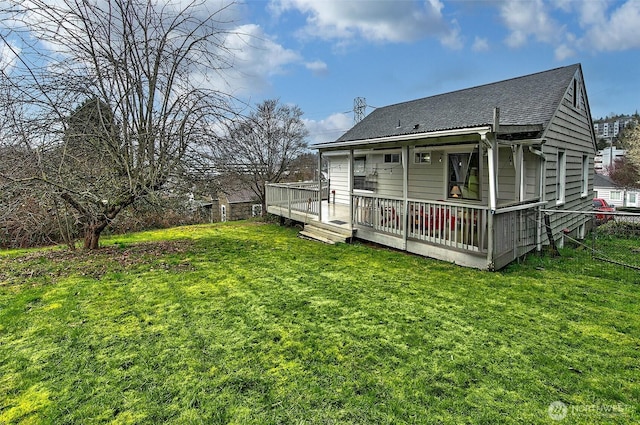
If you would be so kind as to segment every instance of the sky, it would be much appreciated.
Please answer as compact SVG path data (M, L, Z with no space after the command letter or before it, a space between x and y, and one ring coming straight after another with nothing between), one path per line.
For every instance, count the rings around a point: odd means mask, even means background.
M277 98L283 103L298 105L303 110L311 144L335 140L353 125L353 106L355 97L365 97L368 115L374 108L511 78L577 63L582 65L590 108L594 119L613 114L631 114L640 109L640 0L613 1L603 0L482 0L475 1L419 0L387 1L383 0L249 0L236 6L235 22L238 35L229 39L235 55L234 70L229 82L236 96L254 105L265 99Z
M223 90L248 105L255 105L267 99L279 99L281 103L296 105L304 112L303 118L309 132L308 142L312 144L333 141L353 126L355 97L366 98L366 114L379 107L494 82L577 63L582 65L590 108L594 119L614 114L632 114L640 109L640 0L239 0L230 4L230 0L202 0L209 10L223 10L220 15L227 32L224 43L232 55L232 66L225 74ZM0 45L0 67L11 67L12 55L5 45ZM154 0L177 7L190 4L190 0ZM64 4L66 0L49 0L53 4Z

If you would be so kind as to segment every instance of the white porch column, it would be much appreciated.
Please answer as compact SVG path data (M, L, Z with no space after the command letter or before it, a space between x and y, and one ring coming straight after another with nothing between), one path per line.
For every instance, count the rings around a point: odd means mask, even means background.
M354 157L354 150L350 149L347 163L348 185L349 207L349 218L352 228L354 227L354 223L353 216L354 218L353 203L353 179Z
M494 220L497 207L498 191L498 160L499 162L497 137L499 128L499 108L494 108L494 115L493 132L487 138L487 134L482 134L481 139L487 147L488 172L489 178L489 213L487 219L487 230L488 234L487 243L487 265L489 269L494 269L495 225Z
M408 209L409 205L408 196L409 166L409 146L405 146L402 150L403 177L403 192L404 208L403 231L403 249L407 250L406 249L407 245L409 217L409 213Z
M515 193L516 201L523 201L526 196L525 178L524 161L524 155L523 148L522 144L518 144L512 149L513 159L513 164L515 168L515 183L516 185L514 193Z
M318 196L318 221L322 224L322 204L323 198L322 189L323 185L322 178L322 152L318 150L318 189L319 187Z
M497 151L498 149L497 144L494 139L483 134L482 139L486 142L487 148L488 171L489 179L489 206L491 211L495 211L497 207L498 188L497 175L498 158Z

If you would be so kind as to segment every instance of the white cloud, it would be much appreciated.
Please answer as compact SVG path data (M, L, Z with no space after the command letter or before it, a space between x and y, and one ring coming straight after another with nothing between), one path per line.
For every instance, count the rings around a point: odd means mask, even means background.
M582 27L590 26L599 22L605 16L609 2L606 0L588 0L590 1L571 2L563 9L570 13L574 12L570 7L577 7L579 14L579 22Z
M2 44L0 47L0 69L4 73L9 74L15 65L17 58L20 53L20 48L12 44Z
M543 0L522 1L518 0L510 0L503 3L500 8L500 14L507 27L511 32L505 41L508 46L515 48L523 46L528 40L530 36L541 42L552 43L560 39L563 29L561 25L552 18L546 5Z
M316 75L324 75L328 74L328 67L326 63L322 61L316 60L318 61L309 62L305 63L305 67L310 70Z
M227 77L234 88L242 93L249 93L255 90L260 90L268 85L268 78L272 76L285 73L287 65L300 62L301 58L299 54L282 46L264 32L260 26L253 24L246 24L238 27L227 36L224 44L234 56L232 67L227 73Z
M447 33L439 37L440 41L442 45L451 49L456 50L463 48L463 43L461 35L461 29L456 20L451 21L451 26Z
M309 138L310 144L314 144L334 141L353 126L353 119L349 114L339 113L335 113L324 119L319 121L307 119L302 119L309 133Z
M613 2L606 0L575 1L571 0L534 0L530 1L506 0L500 4L500 15L505 25L511 31L505 43L513 48L522 47L531 39L553 45L556 59L561 61L576 55L578 51L619 51L640 48L640 38L637 31L640 26L640 0L627 0L623 2ZM572 19L577 24L573 30L577 33L568 32L566 25L561 25L553 14L561 14L566 19Z
M443 19L441 11L443 6L440 0L429 0L421 2L381 0L377 1L311 0L272 0L269 7L273 14L277 16L289 11L298 11L306 16L306 25L302 31L303 36L336 41L341 44L359 38L370 41L383 42L407 42L430 36L438 37L445 46L459 47L457 28L451 29Z
M640 37L638 34L640 27L640 2L636 0L629 0L611 12L610 16L601 15L601 19L594 21L592 26L587 29L583 42L586 47L601 51L614 51L640 48Z
M476 36L473 43L472 48L473 51L478 52L484 52L489 50L489 44L487 39Z
M563 61L568 58L575 56L576 53L574 49L569 46L565 44L562 44L557 47L556 48L554 52L556 60L561 61Z

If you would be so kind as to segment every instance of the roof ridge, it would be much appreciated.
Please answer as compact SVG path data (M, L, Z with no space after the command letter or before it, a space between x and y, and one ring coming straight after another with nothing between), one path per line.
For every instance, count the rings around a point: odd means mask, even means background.
M521 79L528 78L538 75L552 72L573 67L579 67L581 63L574 63L574 64L541 71L535 72L530 74L513 77L502 80L481 84L475 86L458 89L442 93L422 97L383 106L375 109L381 109L408 104L426 99L435 98L443 96L448 96L457 93L504 83Z

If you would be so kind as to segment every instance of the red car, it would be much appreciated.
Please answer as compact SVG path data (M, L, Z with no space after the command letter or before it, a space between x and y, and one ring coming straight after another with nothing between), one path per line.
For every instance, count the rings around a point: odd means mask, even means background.
M593 207L595 211L604 213L600 214L595 214L596 221L598 224L605 223L611 220L614 220L614 216L611 214L604 214L607 212L615 212L615 206L608 204L605 199L599 198L593 198Z

